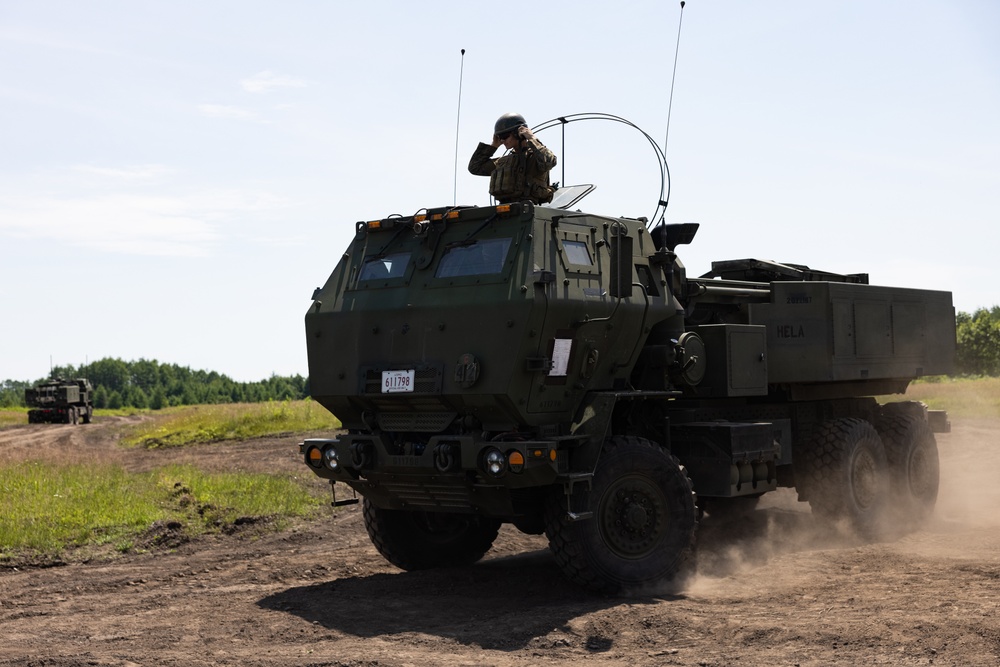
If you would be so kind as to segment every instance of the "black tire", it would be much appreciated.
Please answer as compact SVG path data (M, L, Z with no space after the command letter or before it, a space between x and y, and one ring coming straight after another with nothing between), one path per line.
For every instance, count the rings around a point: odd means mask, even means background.
M874 427L867 421L855 418L836 418L824 422L800 455L803 459L797 473L805 477L796 483L803 485L809 504L815 513L826 518L835 519L845 518L860 535L870 538L877 537L884 529L885 510L888 504L890 488L887 459L883 443Z
M912 408L910 403L897 403L884 405L877 427L884 444L890 473L893 505L897 525L908 530L913 529L924 523L933 511L938 496L940 472L938 450L934 434L923 416L922 410Z
M373 544L386 560L406 571L468 565L479 561L491 547L499 532L500 520L468 514L445 513L380 509L365 498L363 502L363 516L366 529Z
M565 496L554 496L548 507L546 525L550 548L563 572L573 582L598 592L613 594L658 589L677 578L693 556L697 524L697 510L694 491L686 471L674 457L649 440L633 437L612 437L605 443L587 499L588 508L572 508L578 512L586 509L593 512L593 518L573 521L568 517Z
M78 420L77 419L77 413L75 407L70 407L67 411L67 423L69 424L76 425Z
M82 420L84 424L90 424L92 421L92 408L88 406L83 413Z

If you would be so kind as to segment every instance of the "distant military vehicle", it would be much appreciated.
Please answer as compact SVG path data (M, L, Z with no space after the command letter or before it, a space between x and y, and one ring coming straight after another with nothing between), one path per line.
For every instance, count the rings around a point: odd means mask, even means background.
M80 378L71 380L53 379L42 383L34 387L25 390L25 401L29 408L28 415L28 423L58 423L77 424L79 420L88 425L91 421L93 413L92 398L93 389L88 379Z
M347 432L332 439L306 439L299 447L306 465L333 484L335 506L363 500L363 517L374 546L389 561L405 570L474 563L488 551L503 522L533 534L546 533L556 560L570 580L600 592L622 592L666 583L684 568L693 552L699 519L783 487L793 487L820 517L845 520L861 534L874 537L886 526L914 525L932 511L938 493L938 456L934 433L948 430L947 416L911 401L880 405L875 396L904 393L912 379L951 372L955 347L955 316L950 292L871 286L865 274L840 275L793 264L751 259L715 262L706 276L690 277L674 249L694 239L698 224L648 225L645 220L581 213L559 207L559 195L551 206L516 204L429 209L425 214L358 222L354 239L305 315L311 396L340 419ZM353 497L338 496L336 482L348 486Z

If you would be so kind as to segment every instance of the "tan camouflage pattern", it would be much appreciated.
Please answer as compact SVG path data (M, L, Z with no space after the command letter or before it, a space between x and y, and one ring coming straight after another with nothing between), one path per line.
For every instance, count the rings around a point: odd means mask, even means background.
M529 200L536 204L551 202L554 191L549 182L549 172L556 164L557 160L555 155L535 138L524 140L524 147L520 150L515 150L499 158L491 158L496 149L491 144L479 143L470 160L469 170L473 175L490 176L490 194L501 203Z

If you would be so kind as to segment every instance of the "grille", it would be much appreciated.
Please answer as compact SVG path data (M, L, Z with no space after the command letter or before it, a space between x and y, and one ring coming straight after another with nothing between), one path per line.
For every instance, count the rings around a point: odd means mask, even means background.
M399 413L379 413L378 418L378 426L382 431L391 432L430 432L435 433L443 431L452 423L458 414L454 412L403 412Z
M411 483L395 481L386 485L392 494L409 506L420 507L447 508L467 511L471 503L471 499L468 489L463 486L452 486Z

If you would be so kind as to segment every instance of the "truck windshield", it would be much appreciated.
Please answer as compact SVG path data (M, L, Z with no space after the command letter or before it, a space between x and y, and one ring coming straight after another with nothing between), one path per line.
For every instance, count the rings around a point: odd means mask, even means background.
M501 238L476 240L466 245L456 245L446 249L435 272L435 277L442 278L496 274L502 271L509 247L511 242L511 238Z
M403 277L411 254L407 252L402 252L368 259L363 264L359 278L360 281L371 280L379 280Z

